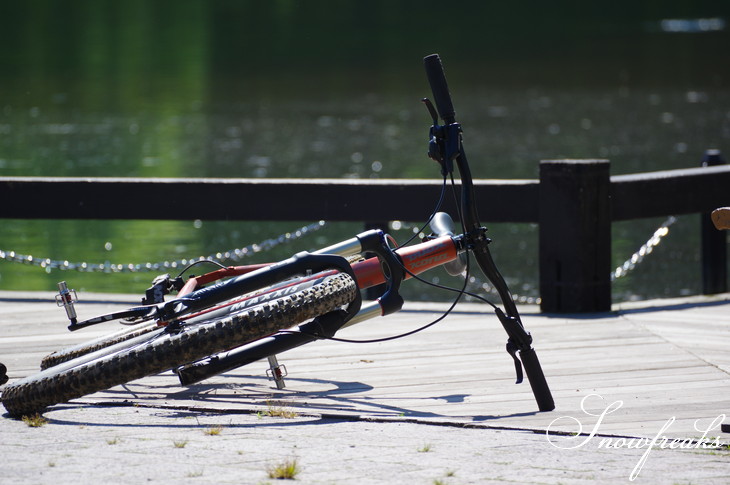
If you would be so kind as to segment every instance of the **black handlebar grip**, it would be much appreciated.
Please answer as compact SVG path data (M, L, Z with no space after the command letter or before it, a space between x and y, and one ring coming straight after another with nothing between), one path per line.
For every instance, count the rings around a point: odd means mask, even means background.
M528 350L520 351L520 356L531 387L540 411L551 411L555 409L555 404L535 351L533 348Z
M424 64L427 76L439 114L446 124L450 124L455 122L455 111L453 107L452 102L441 61L437 53L424 57Z

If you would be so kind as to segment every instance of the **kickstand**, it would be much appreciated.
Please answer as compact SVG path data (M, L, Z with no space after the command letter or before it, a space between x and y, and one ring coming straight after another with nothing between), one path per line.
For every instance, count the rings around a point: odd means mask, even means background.
M286 367L279 364L276 355L268 355L269 368L267 371L267 375L269 379L275 381L277 389L281 390L285 388L285 383L284 378L287 374Z

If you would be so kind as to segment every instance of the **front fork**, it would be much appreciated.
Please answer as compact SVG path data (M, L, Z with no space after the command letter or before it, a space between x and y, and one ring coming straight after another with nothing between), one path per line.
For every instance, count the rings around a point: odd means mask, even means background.
M496 266L491 256L488 246L490 240L485 236L486 228L481 228L473 231L470 240L472 246L472 252L481 270L497 289L505 309L495 308L495 312L504 329L508 335L506 350L513 357L517 378L517 383L521 383L523 379L523 367L527 376L540 411L552 411L555 407L554 401L535 351L532 345L532 337L522 324L519 313L506 283Z

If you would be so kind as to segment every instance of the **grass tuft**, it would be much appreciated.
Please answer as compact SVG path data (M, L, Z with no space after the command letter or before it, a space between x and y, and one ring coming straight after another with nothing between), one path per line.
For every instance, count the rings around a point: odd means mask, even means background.
M269 466L267 469L268 477L274 479L295 479L300 472L300 469L296 458L286 460L279 464Z
M48 422L45 418L38 413L27 416L22 416L21 420L29 427L40 427L44 425Z
M276 417L291 419L298 417L298 414L294 411L285 407L277 405L272 402L267 402L267 410L257 413L259 418L261 418L265 416Z

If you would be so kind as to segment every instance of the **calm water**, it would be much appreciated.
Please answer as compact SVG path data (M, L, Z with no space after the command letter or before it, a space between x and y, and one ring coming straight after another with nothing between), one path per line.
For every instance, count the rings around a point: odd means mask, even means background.
M58 176L439 178L438 168L424 156L429 118L418 100L429 93L420 61L424 55L439 51L444 61L475 178L536 178L540 159L571 158L609 158L615 174L697 166L706 148L730 149L730 71L728 57L730 8L726 2L694 2L671 7L639 2L615 2L608 6L534 6L530 11L489 2L462 2L449 16L438 10L444 2L389 2L109 1L5 1L0 8L0 90L0 175ZM47 201L60 209L58 221L3 221L0 249L58 260L125 263L140 263L193 258L255 243L299 227L303 222L267 224L215 221L71 221L60 218L63 201ZM698 217L684 215L671 227L669 236L634 272L614 285L616 300L699 293ZM154 274L93 274L55 271L0 261L0 289L51 289L63 278L78 290L142 291ZM526 224L490 224L494 255L516 293L537 297L537 228ZM614 224L613 260L618 266L645 242L663 218ZM269 260L345 238L362 229L354 224L331 224L313 234L268 253L254 254L249 261ZM410 297L436 297L413 287ZM489 206L479 210L488 224Z

